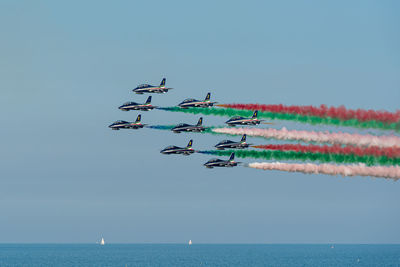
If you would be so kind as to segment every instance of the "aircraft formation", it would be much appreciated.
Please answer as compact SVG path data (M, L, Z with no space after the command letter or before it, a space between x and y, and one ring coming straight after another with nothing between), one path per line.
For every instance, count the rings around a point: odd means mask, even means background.
M184 100L173 107L160 107L151 105L152 96L148 96L146 103L127 102L117 107L122 111L149 111L157 109L166 111L230 117L225 123L227 127L215 126L203 126L203 117L199 117L196 124L180 123L176 125L150 125L141 123L141 114L138 115L136 121L132 122L122 120L116 121L108 127L113 130L150 128L154 129L169 130L175 133L205 133L241 136L241 140L223 140L216 144L213 150L193 150L193 140L190 140L186 147L171 145L164 148L159 152L166 155L178 154L187 156L196 153L230 157L226 159L211 159L203 164L206 168L223 167L234 167L240 165L251 168L265 170L275 170L313 174L320 174L350 176L369 176L393 179L400 179L400 120L400 111L393 112L369 110L349 110L342 106L337 108L323 105L318 107L312 106L296 106L260 104L221 104L211 101L211 93L207 93L204 100L189 98ZM391 131L390 135L380 134L368 134L353 132L335 132L308 130L294 130L258 127L262 124L270 124L262 119L286 121L310 124L317 127L322 124L340 127L367 128L382 131ZM164 77L159 85L142 84L131 90L137 94L164 94L173 89L166 86L166 80ZM276 140L280 142L290 141L293 143L254 145L246 142L247 136ZM301 161L300 163L268 162L262 162L244 163L235 161L235 152L237 157L263 159L268 161L275 160ZM309 161L316 161L321 164L313 164Z
M211 102L211 93L208 92L204 100L199 100L192 98L185 99L176 106L182 109L195 108L205 108L212 107L218 102ZM173 88L166 87L166 78L163 78L159 86L155 86L148 84L142 84L133 89L132 91L137 94L152 93L157 93L159 94L166 93ZM139 111L148 111L159 108L151 104L152 96L149 96L144 104L128 101L117 108L123 111L130 111L134 110ZM171 128L171 131L175 133L190 132L202 132L207 129L203 125L203 119L201 116L196 124L181 123ZM234 116L225 122L228 126L245 125L258 125L264 120L259 120L257 117L258 111L254 111L252 117L248 118L240 116ZM240 141L224 140L215 145L215 148L219 150L230 149L246 149L251 145L246 142L246 134L244 134ZM118 120L108 126L113 130L130 129L139 129L147 126L147 124L141 124L141 114L139 114L135 122L131 122L120 120ZM160 153L168 155L173 154L190 155L199 151L197 151L192 148L193 140L190 140L186 147L180 147L173 145L168 146L160 151ZM206 168L222 167L232 167L237 166L239 162L234 161L235 153L231 153L229 159L225 160L213 158L203 164Z

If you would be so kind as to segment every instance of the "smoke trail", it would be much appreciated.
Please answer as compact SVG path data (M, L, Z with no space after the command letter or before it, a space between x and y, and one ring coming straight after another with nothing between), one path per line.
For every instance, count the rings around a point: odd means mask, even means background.
M162 108L158 108L158 109L167 111L178 112L188 113L195 114L213 115L218 116L251 116L253 112L248 110L222 109L224 108L190 108L170 107L166 107Z
M394 147L392 146L400 147L400 137L392 135L385 136L363 135L338 132L339 133L323 132L307 131L287 130L284 126L281 130L277 129L237 128L220 128L212 129L213 132L235 135L239 135L246 134L250 136L257 136L267 138L272 138L280 140L295 140L307 142L314 142L334 144L352 145L369 147L373 146L382 147Z
M341 126L361 128L375 128L385 130L391 130L400 131L400 123L392 123L388 124L380 121L366 121L362 122L355 119L348 120L344 121L338 119L327 117L308 116L297 114L280 113L266 112L259 112L257 117L272 120L285 120L311 124L313 125L324 124L328 125ZM168 111L177 112L189 113L194 114L199 114L221 116L230 116L228 117L237 116L250 117L254 111L248 110L243 110L228 108L188 108L186 109L178 107L167 107L165 108L159 108L159 109Z
M370 121L379 121L385 123L395 123L400 121L400 110L394 112L382 111L368 110L356 109L358 110L347 109L343 106L337 107L328 107L325 105L321 105L320 107L310 106L296 106L274 105L252 104L224 104L220 105L217 105L222 107L249 110L257 110L265 112L282 113L297 114L304 115L308 116L308 115L320 117L328 117L337 119L342 120L347 120L356 119L361 122Z
M278 170L290 172L301 172L307 174L325 174L330 175L353 176L367 176L389 178L396 180L400 179L400 167L396 166L382 167L384 166L376 166L368 167L362 164L354 165L344 165L322 164L320 165L308 163L304 164L292 164L276 162L271 163L251 163L246 165L247 167L265 170Z
M376 165L400 165L400 158L388 158L385 156L378 157L372 156L359 156L352 154L348 155L340 154L331 154L315 153L307 152L285 151L267 150L263 151L247 150L239 150L235 151L231 150L214 150L210 151L198 151L201 153L211 154L221 156L229 156L233 152L235 152L235 155L240 158L259 158L269 160L275 159L276 160L296 160L307 161L307 160L323 162L350 163L363 163L369 166Z
M145 127L149 128L163 130L170 130L174 127L176 126L174 125L150 125Z
M345 155L353 154L359 156L364 156L368 155L376 157L385 156L389 158L393 158L400 157L400 147L390 147L382 148L374 146L372 147L365 147L347 146L343 147L339 145L328 146L326 145L322 146L314 145L288 144L270 144L266 145L257 145L252 147L257 148L271 150L291 151L302 152L307 152L329 154L329 153L338 154L347 154Z

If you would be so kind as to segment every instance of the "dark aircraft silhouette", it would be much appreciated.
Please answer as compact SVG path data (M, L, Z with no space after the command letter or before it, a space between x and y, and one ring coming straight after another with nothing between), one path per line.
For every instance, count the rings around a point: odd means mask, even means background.
M174 88L168 88L165 86L166 80L167 79L163 78L159 86L155 86L148 84L142 84L138 86L134 89L132 91L138 94L149 93L164 93L169 92L167 91Z
M197 100L192 98L186 99L178 105L178 106L182 108L197 107L208 107L213 106L213 105L218 102L211 102L210 99L211 93L208 93L204 101Z
M141 115L139 114L135 122L129 122L121 120L115 122L108 126L113 130L128 129L137 129L142 128L147 124L142 124L140 123L141 119Z
M234 159L235 153L232 153L230 156L229 160L213 159L210 160L203 165L207 167L207 168L220 167L232 167L237 166L239 162L235 162Z
M256 125L260 124L262 120L257 120L258 110L254 111L253 116L250 118L246 118L239 116L232 117L232 118L225 122L230 126L241 125Z
M129 102L125 103L119 107L119 109L124 111L135 110L148 111L153 109L156 107L151 105L152 96L149 96L144 104L139 104L135 102Z
M236 142L229 140L225 140L220 142L216 145L215 146L218 150L231 149L241 149L248 148L250 144L246 143L246 135L245 133L242 137L240 142Z
M202 125L202 118L201 116L197 124L195 125L191 125L184 123L179 124L173 128L171 130L176 133L185 132L201 132L205 130L205 129Z
M192 148L192 146L193 140L190 140L187 146L188 147L181 147L173 146L169 146L164 149L160 151L160 153L165 154L178 154L189 155L195 152Z

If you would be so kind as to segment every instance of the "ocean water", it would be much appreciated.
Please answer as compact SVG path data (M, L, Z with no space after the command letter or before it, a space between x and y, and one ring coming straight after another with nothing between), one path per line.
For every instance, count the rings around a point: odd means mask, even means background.
M108 244L104 246L96 245L67 244L63 245L49 244L1 244L0 249L0 266L122 266L249 266L400 266L400 245L335 245L333 249L328 245L234 245L194 244L190 246L182 244Z

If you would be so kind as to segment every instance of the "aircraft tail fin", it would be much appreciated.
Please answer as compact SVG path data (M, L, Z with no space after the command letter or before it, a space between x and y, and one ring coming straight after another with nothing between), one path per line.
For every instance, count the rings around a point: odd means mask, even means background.
M140 113L137 117L136 121L134 122L139 123L141 120L141 115Z
M163 86L165 86L166 82L166 78L163 78L160 84L161 88Z
M210 101L211 93L209 93L206 95L205 102L206 102Z
M197 126L201 126L202 124L203 119L201 116L198 121Z
M152 96L149 96L146 101L145 104L151 104Z
M246 134L244 134L241 139L241 143L245 143L246 141Z
M191 148L192 146L193 140L191 139L188 144L187 147L187 148Z
M254 112L252 116L252 118L257 118L258 114L258 110L254 111Z
M231 153L229 160L230 161L234 161L235 153L233 153L235 152Z

